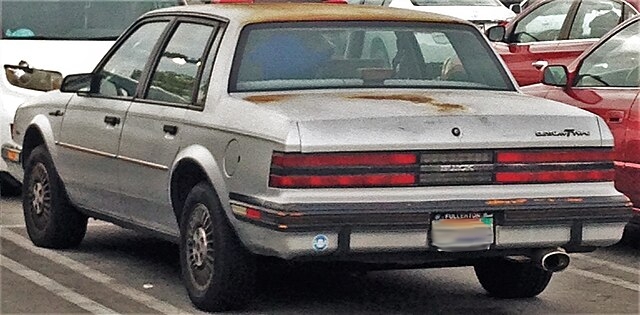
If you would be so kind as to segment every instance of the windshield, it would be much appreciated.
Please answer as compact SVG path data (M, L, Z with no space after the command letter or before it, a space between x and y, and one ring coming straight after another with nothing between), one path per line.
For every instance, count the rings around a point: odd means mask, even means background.
M142 0L134 1L112 0L95 1L69 0L58 1L54 0L1 0L0 7L1 35L3 39L41 39L64 40L92 40L101 39L114 40L137 18L144 13L154 9L176 5L183 1L173 0Z
M513 90L513 86L504 69L482 36L473 26L430 23L413 24L394 22L312 22L298 23L260 24L248 26L243 30L231 75L230 91L252 91L333 88L368 88L372 87L397 88L413 87L420 88L439 88Z
M502 4L497 0L410 0L416 6L501 6Z

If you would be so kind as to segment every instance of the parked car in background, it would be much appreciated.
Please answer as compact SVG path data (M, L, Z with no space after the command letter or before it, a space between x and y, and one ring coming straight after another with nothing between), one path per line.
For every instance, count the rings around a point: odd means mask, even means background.
M348 2L354 4L377 5L393 7L440 14L451 16L472 22L479 28L484 30L489 27L503 23L513 18L516 14L507 8L499 0L349 0Z
M606 33L620 23L637 14L640 7L640 0L540 0L527 8L506 26L499 25L487 30L487 37L494 42L494 47L506 63L519 84L522 86L541 82L542 77L542 68L549 64L560 64L567 65Z
M602 117L614 135L615 142L616 188L630 198L635 205L636 215L628 228L637 231L640 227L640 73L640 16L636 16L618 27L585 52L567 67L560 65L545 67L543 83L521 88L526 93L573 105L592 112Z
M1 0L0 5L0 64L4 67L0 76L0 145L11 140L11 126L16 108L27 99L47 91L59 88L64 74L90 71L111 46L123 30L142 14L151 10L185 3L181 0L129 0L123 1L101 0L65 0L61 1L39 0ZM17 192L20 182L21 171L10 172L4 161L0 160L0 182L2 193Z
M508 298L535 297L546 288L554 272L567 268L571 252L586 252L617 242L631 213L629 201L613 187L613 137L600 117L574 107L523 95L480 31L469 22L429 13L377 7L282 3L186 6L148 13L129 28L91 73L66 76L61 88L20 105L15 118L15 142L20 145L17 163L25 169L23 204L28 235L37 246L60 248L77 246L85 235L88 217L100 218L177 242L183 279L191 300L199 309L220 311L244 306L253 295L259 255L295 261L331 262L359 270L459 266L473 266L481 285L493 296ZM425 45L439 45L447 47L434 57Z

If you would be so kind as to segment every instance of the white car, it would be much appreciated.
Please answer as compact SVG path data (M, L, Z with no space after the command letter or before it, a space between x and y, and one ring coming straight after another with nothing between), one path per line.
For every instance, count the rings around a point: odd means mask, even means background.
M0 42L0 61L5 71L0 77L0 144L11 141L11 125L17 107L27 99L47 91L58 89L63 76L67 74L91 71L104 54L108 51L122 31L143 13L155 9L184 3L184 0L164 0L92 1L4 0L0 2L1 25ZM0 180L3 193L17 193L22 175L22 170L11 171L3 160L0 160Z
M512 19L516 14L507 8L498 0L385 0L384 3L391 7L409 9L452 16L458 18L472 22L482 30L487 28Z

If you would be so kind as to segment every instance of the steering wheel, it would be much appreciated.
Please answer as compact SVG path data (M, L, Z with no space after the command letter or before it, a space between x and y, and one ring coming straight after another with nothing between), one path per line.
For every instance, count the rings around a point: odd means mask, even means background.
M540 41L537 37L525 31L523 31L515 34L517 39L518 39L518 42L522 42L521 39L522 35L525 35L531 38L535 41Z

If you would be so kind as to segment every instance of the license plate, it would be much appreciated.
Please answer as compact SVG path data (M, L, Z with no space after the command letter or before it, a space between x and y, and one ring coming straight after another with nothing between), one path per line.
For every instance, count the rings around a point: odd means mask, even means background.
M442 213L433 215L431 225L431 244L440 250L445 251L459 251L482 250L489 249L494 242L494 226L493 215L488 213Z

